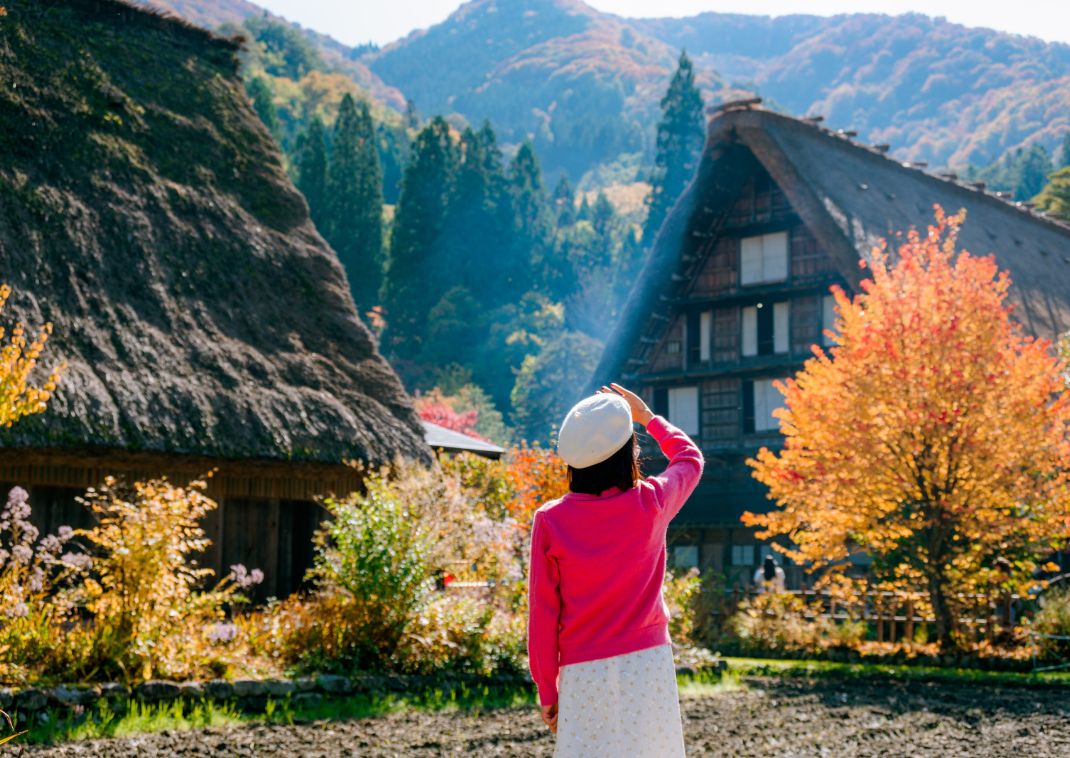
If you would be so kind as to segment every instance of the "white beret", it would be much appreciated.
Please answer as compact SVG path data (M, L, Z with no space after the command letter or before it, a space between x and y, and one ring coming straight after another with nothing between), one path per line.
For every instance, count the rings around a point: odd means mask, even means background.
M570 409L561 425L558 437L557 452L562 459L573 468L586 468L607 460L625 444L633 433L631 412L627 402L619 394L601 393L583 399Z

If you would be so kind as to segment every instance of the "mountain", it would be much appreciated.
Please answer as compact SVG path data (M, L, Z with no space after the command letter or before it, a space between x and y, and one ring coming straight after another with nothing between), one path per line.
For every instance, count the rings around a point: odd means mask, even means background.
M240 24L247 17L264 14L266 11L261 7L247 0L136 0L135 4L139 4L172 13L204 28L215 29L225 24Z
M904 159L956 166L991 163L1007 151L1036 143L1052 149L1070 128L1070 46L981 28L972 28L919 14L900 15L852 14L825 18L799 15L775 17L706 13L687 19L633 20L632 26L675 47L686 47L699 66L717 70L726 80L745 83L793 114L821 113L836 127L857 130L866 141L889 144Z
M422 113L458 113L473 122L489 119L507 142L531 138L545 164L579 174L596 164L647 148L659 101L675 65L678 50L653 37L637 31L628 21L598 12L578 0L475 0L464 5L444 22L364 57L373 72L411 98ZM724 87L713 72L705 71L700 83L708 89Z
M454 113L475 124L489 118L503 139L514 144L526 138L534 141L548 174L565 169L575 178L596 169L599 183L631 180L651 156L659 102L682 47L694 58L705 95L711 104L756 91L769 105L794 115L821 114L833 127L857 130L864 141L890 144L897 158L958 167L989 164L1008 152L1038 144L1052 151L1070 129L1070 46L991 30L969 27L922 15L847 14L830 17L795 15L777 17L708 13L682 19L627 19L599 12L579 0L470 0L439 25L412 34L381 50L355 50L304 30L333 67L397 110L405 97L414 101L421 114ZM215 20L251 12L247 0L145 0L196 18Z

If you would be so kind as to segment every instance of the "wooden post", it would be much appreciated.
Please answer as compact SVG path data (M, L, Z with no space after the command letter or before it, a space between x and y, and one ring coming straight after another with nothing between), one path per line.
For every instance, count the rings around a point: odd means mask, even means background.
M909 594L907 597L905 626L905 635L909 644L913 645L915 637L914 630L914 618L913 595Z

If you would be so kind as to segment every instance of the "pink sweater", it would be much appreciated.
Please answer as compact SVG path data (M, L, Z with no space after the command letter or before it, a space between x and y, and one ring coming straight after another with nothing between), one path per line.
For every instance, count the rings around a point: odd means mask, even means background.
M649 477L624 493L615 487L598 496L573 493L545 504L536 512L533 524L529 584L528 648L530 668L543 706L558 702L557 680L560 666L620 655L668 643L668 614L661 593L666 564L666 528L700 481L703 465L702 453L686 434L657 416L646 427L670 462L662 475Z

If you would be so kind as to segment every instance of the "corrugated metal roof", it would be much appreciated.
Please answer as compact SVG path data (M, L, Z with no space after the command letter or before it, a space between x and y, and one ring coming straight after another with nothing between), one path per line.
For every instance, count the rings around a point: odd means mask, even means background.
M497 459L504 455L505 449L486 441L425 421L421 421L424 429L424 438L428 445L434 449L450 452L469 452Z

